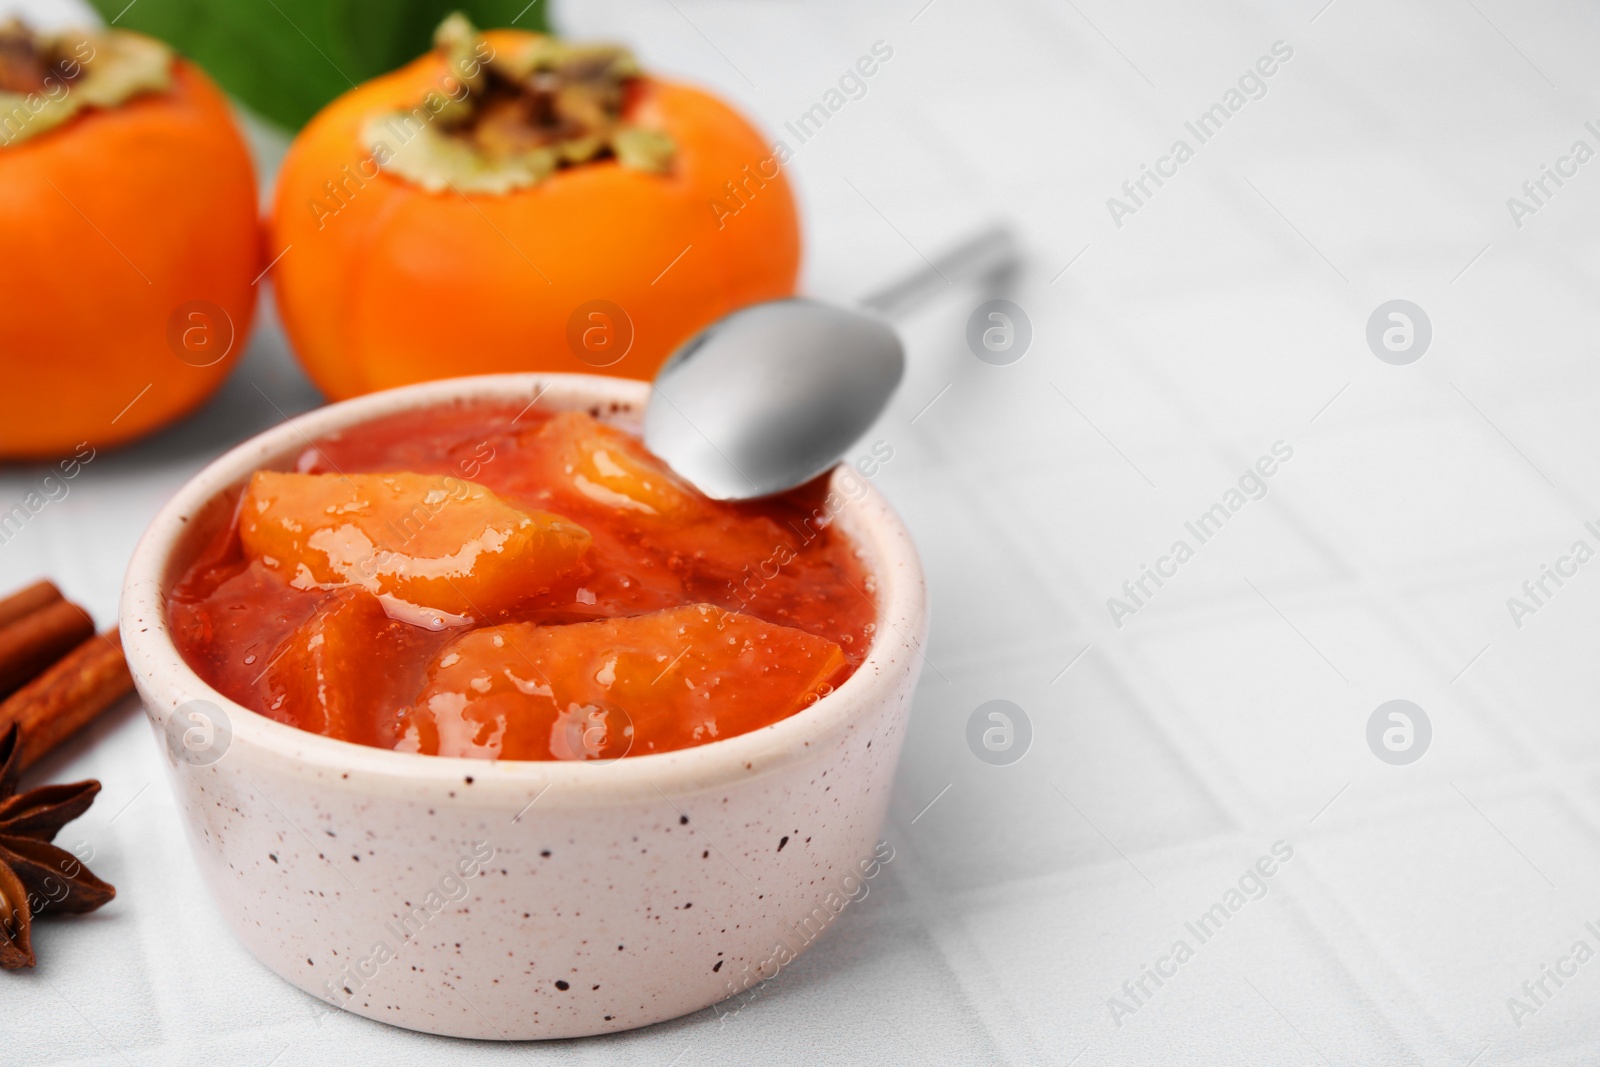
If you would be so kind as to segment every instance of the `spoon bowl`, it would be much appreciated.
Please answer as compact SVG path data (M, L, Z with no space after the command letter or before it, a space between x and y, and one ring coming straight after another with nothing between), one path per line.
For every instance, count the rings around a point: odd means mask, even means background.
M718 321L687 342L660 368L645 417L643 438L647 447L705 494L719 500L753 499L788 490L828 470L869 428L887 405L904 373L904 349L894 329L874 315L796 297L749 306Z
M721 500L755 499L796 488L834 466L886 409L905 371L903 345L883 317L906 313L957 284L979 284L990 290L1009 287L1022 261L1016 241L1009 227L999 223L978 231L922 268L862 298L863 311L853 311L801 298L779 300L746 307L709 326L677 351L658 371L642 434L647 447L706 495Z

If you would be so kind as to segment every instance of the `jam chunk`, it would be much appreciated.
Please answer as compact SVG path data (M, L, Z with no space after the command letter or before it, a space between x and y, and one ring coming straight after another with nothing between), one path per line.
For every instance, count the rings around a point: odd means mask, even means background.
M271 708L282 720L306 730L341 739L366 741L364 697L371 690L364 677L368 666L377 660L385 630L406 625L388 620L376 598L363 592L347 590L340 596L331 598L306 622L301 625L275 654L265 673L268 688L275 694Z
M650 518L681 521L703 517L707 511L705 499L645 449L639 439L580 412L563 412L552 417L538 430L538 453L545 462L547 477L558 497L601 508L618 510L635 519Z
M451 476L400 472L372 474L304 474L261 471L254 474L240 505L239 531L243 553L282 573L294 587L309 590L356 586L381 597L391 614L434 628L471 618L483 619L548 591L554 583L578 569L591 539L585 528L554 514L518 510L481 485Z
M516 759L608 759L677 749L753 730L785 718L822 694L847 664L840 647L830 640L703 603L650 614L557 626L515 623L472 630L444 647L429 666L427 683L413 706L402 715L399 749L436 755Z
M530 434L528 450L539 491L533 499L662 555L696 560L699 568L719 571L714 587L718 594L743 565L754 566L795 535L769 519L705 497L677 475L634 436L581 412L560 412ZM719 595L679 596L679 604L721 599Z

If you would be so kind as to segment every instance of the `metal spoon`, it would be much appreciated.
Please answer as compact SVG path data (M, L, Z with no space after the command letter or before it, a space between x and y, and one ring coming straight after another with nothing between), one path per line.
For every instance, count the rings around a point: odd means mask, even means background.
M799 486L834 466L885 409L904 373L904 351L898 335L883 317L906 311L957 282L981 279L990 283L1007 279L1019 263L1015 242L1007 229L995 226L974 236L917 272L880 289L861 302L870 314L800 298L767 302L741 309L712 324L676 351L659 370L644 421L644 444L671 468L713 499L738 500L764 497Z

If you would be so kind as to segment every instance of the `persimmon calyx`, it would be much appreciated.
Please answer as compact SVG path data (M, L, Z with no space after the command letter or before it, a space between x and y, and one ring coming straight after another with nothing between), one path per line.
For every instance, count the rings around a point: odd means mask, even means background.
M17 145L61 125L87 108L114 108L143 93L165 91L171 87L173 54L167 46L143 35L121 30L71 31L42 35L16 19L0 24L0 148Z
M435 48L448 64L449 74L412 109L375 114L362 125L361 138L379 166L430 191L504 193L538 184L562 169L610 158L631 169L661 174L670 168L676 146L667 134L633 125L623 119L629 84L642 73L628 49L610 44L567 42L534 34L513 47L493 47L460 12L447 17L435 34Z

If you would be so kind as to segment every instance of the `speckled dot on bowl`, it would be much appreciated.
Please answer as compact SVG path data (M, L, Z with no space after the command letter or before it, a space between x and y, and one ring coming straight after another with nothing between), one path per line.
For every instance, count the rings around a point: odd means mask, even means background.
M553 409L583 409L633 429L649 393L645 382L572 375L503 375L434 382L380 393L320 409L251 439L201 471L157 516L134 552L122 591L121 630L130 666L163 752L196 855L218 905L247 949L285 979L328 1002L369 1018L436 1034L489 1039L566 1038L643 1026L704 1008L771 974L833 922L838 903L870 868L907 722L926 626L924 583L912 542L891 509L869 485L837 515L876 581L880 623L865 662L840 688L796 715L751 733L680 751L632 757L605 764L448 759L374 749L307 733L252 712L211 689L182 661L167 629L164 594L207 537L229 518L218 496L261 468L286 469L310 440L391 413L471 398L525 399Z

